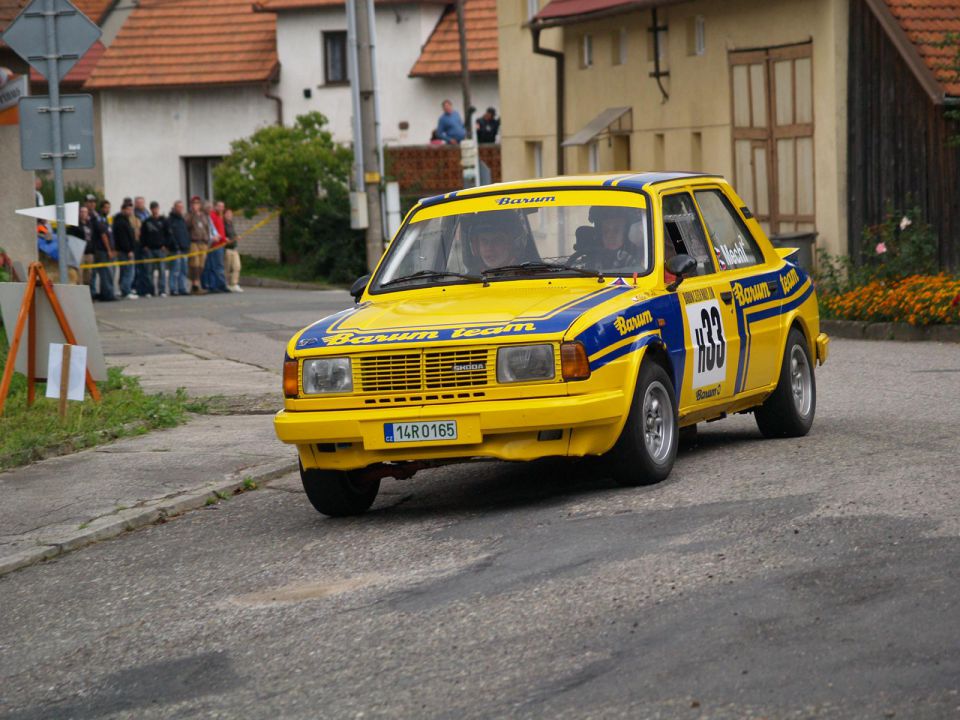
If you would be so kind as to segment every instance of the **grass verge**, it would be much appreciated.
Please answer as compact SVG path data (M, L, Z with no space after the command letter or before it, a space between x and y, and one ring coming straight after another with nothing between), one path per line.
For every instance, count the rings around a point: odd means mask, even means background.
M245 275L253 277L263 278L296 283L309 283L318 287L331 289L337 287L327 282L325 278L315 276L306 268L302 265L283 264L261 258L241 254L241 262L242 266L241 277Z
M190 400L181 389L174 394L147 395L142 389L137 378L126 376L117 368L110 368L106 382L98 383L103 400L98 404L88 397L82 402L70 402L65 420L61 421L58 414L58 402L44 397L46 384L38 383L33 407L26 407L27 383L24 375L15 373L3 413L0 417L0 470L23 465L53 454L63 454L124 437L143 434L153 429L172 427L184 422L189 412L206 412L205 403ZM9 348L4 328L0 327L0 374L5 364Z

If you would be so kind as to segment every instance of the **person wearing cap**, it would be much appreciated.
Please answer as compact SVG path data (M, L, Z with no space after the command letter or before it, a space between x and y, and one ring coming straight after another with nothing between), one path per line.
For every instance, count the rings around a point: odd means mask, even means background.
M496 109L493 107L488 107L485 113L477 120L476 127L476 135L478 143L495 143L500 125L500 119L496 117Z
M84 205L87 210L87 222L90 228L91 236L91 249L93 262L98 264L112 262L115 258L115 252L108 231L108 225L105 219L97 212L97 197L92 194L86 194ZM114 288L114 276L113 267L101 267L93 270L89 281L92 299L103 301L111 301L116 300Z
M167 256L168 229L167 220L160 212L158 202L154 201L150 203L149 215L142 220L140 238L141 256L145 259L161 259ZM160 263L144 263L143 287L141 295L145 292L151 295L167 296L167 283L166 278L167 262ZM158 281L154 284L154 274L155 270L159 275ZM135 204L133 212L137 213Z
M191 201L191 209L186 219L190 240L189 275L191 283L191 294L203 295L207 292L201 288L200 282L211 237L211 225L209 217L203 211L202 199L198 196L192 196Z

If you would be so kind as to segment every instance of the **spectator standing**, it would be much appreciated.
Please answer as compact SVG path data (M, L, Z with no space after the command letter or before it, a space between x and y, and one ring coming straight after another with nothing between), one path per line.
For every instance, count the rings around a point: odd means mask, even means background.
M189 275L191 283L191 294L203 295L207 292L201 288L200 282L211 237L211 225L209 217L203 211L202 202L199 196L192 196L191 201L191 210L186 219L190 240L190 253L198 253L189 257Z
M66 234L84 241L84 249L81 264L88 264L93 263L93 235L89 221L89 211L86 205L80 205L78 212L78 224L75 226L68 226ZM92 273L89 269L84 269L81 274L81 282L90 286Z
M443 113L439 118L436 133L438 138L449 144L459 144L465 137L465 129L463 121L459 113L454 110L452 102L448 99L443 101L442 105Z
M133 260L138 246L134 222L133 201L125 197L121 207L121 212L116 214L113 219L113 239L119 260ZM132 284L135 276L134 265L121 265L120 286L121 298L137 299L138 295L132 289Z
M223 215L225 234L227 241L225 252L225 268L228 291L240 293L244 291L239 285L239 280L241 268L241 262L238 247L238 240L233 221L233 210L225 209Z
M88 194L85 198L85 207L87 211L87 217L92 237L92 244L93 262L98 263L105 263L113 261L115 257L115 253L108 230L107 220L98 214L96 204L96 195ZM116 299L114 292L113 267L104 267L95 269L91 276L90 281L91 294L94 299L104 301L112 301Z
M38 176L35 180L35 203L37 207L43 206L46 204L42 192L42 180Z
M224 268L225 247L227 242L222 214L225 207L223 201L218 201L215 207L208 202L204 208L209 215L212 227L217 237L211 244L211 250L207 257L204 273L204 284L207 289L213 292L228 292Z
M136 237L135 258L138 261L149 259L141 241L142 222L149 216L143 196L136 196L132 200L133 206L133 214L131 218L131 223L134 228ZM134 292L141 297L149 297L155 294L152 281L153 263L138 262L134 267L134 280L133 284ZM132 199L126 197L125 202Z
M477 133L476 135L478 143L495 143L500 125L500 119L496 117L496 109L493 107L488 107L485 113L477 122Z
M184 203L178 200L174 204L168 216L168 248L171 254L178 255L189 253L191 248L190 235L184 215ZM169 289L170 295L188 295L187 276L188 261L186 257L178 257L170 262Z
M166 248L168 231L166 218L160 214L159 203L154 201L150 203L150 210L148 215L141 223L140 245L143 258L148 260L161 259L168 257ZM146 291L150 294L166 297L167 293L167 283L165 274L167 262L152 263L148 262L143 265L145 272ZM155 286L154 282L154 273L155 269L159 276Z

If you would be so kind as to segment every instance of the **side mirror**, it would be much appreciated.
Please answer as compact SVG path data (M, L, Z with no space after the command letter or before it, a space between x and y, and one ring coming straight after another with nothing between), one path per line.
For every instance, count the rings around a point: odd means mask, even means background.
M358 278L353 284L350 289L350 294L354 299L356 303L359 303L360 299L369 283L371 277L369 273Z
M667 290L671 292L675 291L686 275L688 275L696 270L697 262L694 258L686 254L677 254L666 261L666 269L672 274L676 276L675 280L667 286Z

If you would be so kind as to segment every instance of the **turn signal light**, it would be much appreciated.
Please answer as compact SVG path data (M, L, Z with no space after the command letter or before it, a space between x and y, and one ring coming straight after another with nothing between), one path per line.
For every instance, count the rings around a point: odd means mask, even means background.
M589 378L591 373L587 356L584 346L578 342L561 343L560 349L562 373L564 380L568 381L575 380L584 380Z
M294 398L298 396L299 392L299 365L297 360L285 359L283 367L283 388L284 396L288 398Z

